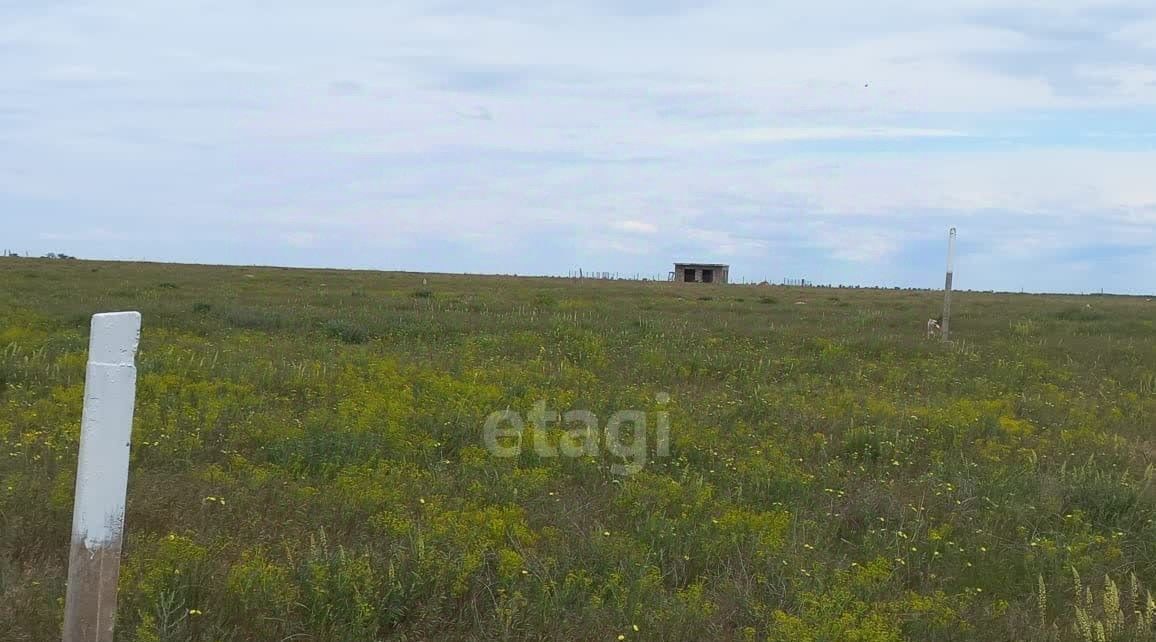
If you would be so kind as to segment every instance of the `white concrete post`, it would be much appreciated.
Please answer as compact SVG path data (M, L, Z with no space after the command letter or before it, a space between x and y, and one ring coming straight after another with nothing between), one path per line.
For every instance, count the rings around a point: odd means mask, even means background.
M135 357L139 341L141 318L138 312L96 314L92 317L78 462L63 634L63 642L112 642L116 611L116 602L126 497L131 431L134 410L136 378Z
M945 283L945 294L941 330L942 340L946 341L949 340L950 326L951 302L951 296L953 284L953 272L954 252L956 237L956 228L952 227L949 231L949 238L947 264Z

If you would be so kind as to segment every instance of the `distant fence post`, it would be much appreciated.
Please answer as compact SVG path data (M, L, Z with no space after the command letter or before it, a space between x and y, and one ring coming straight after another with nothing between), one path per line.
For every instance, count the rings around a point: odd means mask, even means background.
M112 642L116 613L117 591L124 521L131 433L135 399L136 375L135 358L139 341L141 318L138 312L96 314L92 317L76 484L63 633L63 642Z
M954 251L956 236L956 230L953 226L949 231L949 239L946 274L945 279L945 294L943 310L941 330L942 338L945 342L949 339L950 325L951 301L951 296L953 284L953 267Z

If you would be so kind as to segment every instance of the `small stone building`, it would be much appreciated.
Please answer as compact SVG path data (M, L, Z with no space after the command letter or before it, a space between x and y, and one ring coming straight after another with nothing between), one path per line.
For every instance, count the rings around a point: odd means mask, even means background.
M677 282L713 283L727 284L729 277L729 266L724 264L686 263L677 263L674 265L673 280Z

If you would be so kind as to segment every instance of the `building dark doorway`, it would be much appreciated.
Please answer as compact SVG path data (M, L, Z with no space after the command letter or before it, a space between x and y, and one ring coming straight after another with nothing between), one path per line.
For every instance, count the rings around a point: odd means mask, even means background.
M684 271L684 281L689 282L696 282L695 273L695 269L691 268L685 268Z
M709 283L713 282L713 269L702 269L702 277L701 281L704 283Z

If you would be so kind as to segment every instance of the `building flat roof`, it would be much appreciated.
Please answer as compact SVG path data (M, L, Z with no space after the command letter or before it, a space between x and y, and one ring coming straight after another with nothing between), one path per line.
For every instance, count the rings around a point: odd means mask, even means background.
M677 262L673 265L678 266L689 266L704 267L717 268L721 267L725 268L729 268L728 264L709 263L687 262Z

